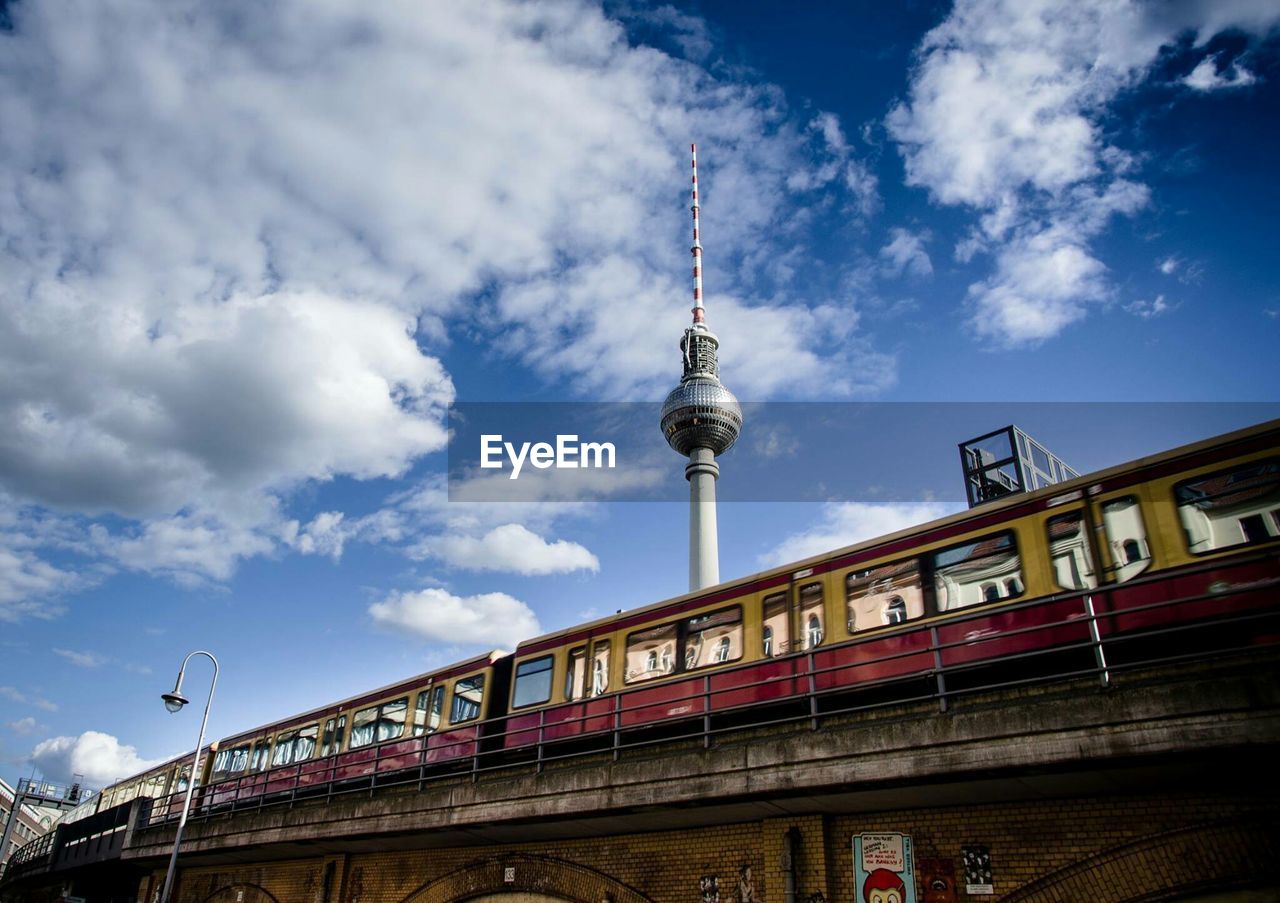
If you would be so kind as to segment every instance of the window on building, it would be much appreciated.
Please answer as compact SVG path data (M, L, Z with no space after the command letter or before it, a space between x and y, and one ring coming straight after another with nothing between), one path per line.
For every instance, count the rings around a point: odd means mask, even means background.
M551 694L554 659L552 655L546 655L535 659L527 660L519 664L516 669L513 705L517 707L547 702L550 698Z
M731 648L730 637L724 636L717 642L714 654L714 661L718 663L728 662Z
M889 625L901 623L906 621L908 617L908 610L906 601L900 596L893 596L885 603L884 614L884 622Z

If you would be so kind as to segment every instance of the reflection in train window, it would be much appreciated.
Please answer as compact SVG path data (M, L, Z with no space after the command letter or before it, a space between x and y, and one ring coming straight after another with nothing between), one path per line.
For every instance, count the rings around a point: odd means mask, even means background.
M742 657L743 647L742 611L740 605L688 619L685 624L685 636L686 650L685 657L686 669L691 670L718 663L737 660Z
M763 602L764 629L763 634L764 640L763 653L766 658L785 654L790 648L787 596L784 592L766 597Z
M484 675L480 674L467 678L463 678L456 681L453 689L452 706L450 714L450 724L457 724L477 718L480 714L483 697Z
M564 693L566 700L574 700L584 697L586 689L586 647L582 646L570 651L568 655L568 665L566 671L566 684Z
M913 559L850 572L846 577L846 610L849 632L854 632L888 624L895 624L923 615L923 596L918 560Z
M1082 511L1071 511L1048 519L1046 527L1053 573L1059 587L1070 590L1094 588L1097 584L1092 557L1087 539Z
M1112 557L1115 563L1117 582L1126 582L1146 570L1151 562L1145 529L1138 501L1134 495L1107 501L1102 506L1103 522Z
M803 649L810 649L820 645L824 637L823 591L821 583L810 583L800 588L799 595L800 614L801 622L804 626L803 637Z
M674 670L674 657L677 640L677 624L670 623L629 634L626 640L624 678L625 683L638 683L658 678Z
M349 748L353 749L370 744L400 737L404 729L408 705L408 696L393 701L370 707L357 711L353 717Z
M525 661L519 664L516 669L513 705L517 707L549 701L551 694L552 682L553 656L546 655L539 658Z
M1175 496L1189 549L1194 554L1240 545L1265 542L1280 537L1280 513L1276 510L1280 502L1280 459L1271 458L1183 482L1175 486Z
M430 702L430 688L418 693L415 701L412 726L412 736L420 736L426 732L426 723Z
M1022 583L1019 557L1012 533L1007 532L988 536L934 553L932 557L937 604L940 611L953 610L986 601L995 601L1003 597L1001 591L1002 581L1007 595L1021 594ZM1018 593L1008 593L1010 584L1018 588Z
M609 640L597 640L593 648L592 673L592 696L599 696L608 690L609 649Z
M249 744L219 750L214 758L211 780L219 780L229 775L243 771L248 764Z
M296 730L282 733L276 739L272 760L272 766L286 765L303 761L311 757L316 747L316 740L318 732L318 725L312 725Z
M320 756L326 756L338 752L342 747L345 732L346 714L335 719L331 718L327 720L323 731Z
M270 744L270 739L265 739L257 742L253 751L250 764L250 770L255 771L261 770L267 766L269 760Z

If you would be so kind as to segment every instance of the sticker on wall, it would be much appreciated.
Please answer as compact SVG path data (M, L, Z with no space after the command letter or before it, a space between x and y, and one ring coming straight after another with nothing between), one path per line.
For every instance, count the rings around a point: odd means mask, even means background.
M965 875L965 890L968 895L994 895L994 888L989 848L985 845L967 845L961 847L963 864Z
M923 899L922 903L957 903L957 897L954 862L950 859L922 859L917 863L920 874Z
M912 862L911 837L901 834L863 834L853 836L853 854L855 881L859 903L916 903L915 884Z
M699 882L701 903L719 903L720 899L719 886L719 876L702 876Z

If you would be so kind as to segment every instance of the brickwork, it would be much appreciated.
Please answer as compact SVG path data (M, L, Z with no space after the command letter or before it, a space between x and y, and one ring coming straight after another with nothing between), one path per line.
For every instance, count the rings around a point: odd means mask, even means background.
M1276 839L1277 799L1262 795L1246 798L1197 794L1162 794L943 807L852 815L785 817L724 826L530 844L391 852L188 870L175 896L176 903L454 903L507 893L509 899L549 899L585 903L691 903L785 903L783 856L788 831L795 830L796 903L860 903L852 868L851 837L857 833L899 832L911 835L916 860L947 858L956 864L959 901L983 899L1011 903L1117 903L1168 898L1175 890L1196 890L1280 880ZM970 898L964 893L959 848L972 842L986 845L991 851L996 896ZM155 874L150 887L158 889L163 874ZM149 901L145 880L139 901Z

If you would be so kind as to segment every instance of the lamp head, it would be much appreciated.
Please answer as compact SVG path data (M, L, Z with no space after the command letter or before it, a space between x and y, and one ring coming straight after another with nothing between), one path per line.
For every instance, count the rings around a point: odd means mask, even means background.
M162 694L162 698L169 713L177 713L190 701L176 690L173 692Z

